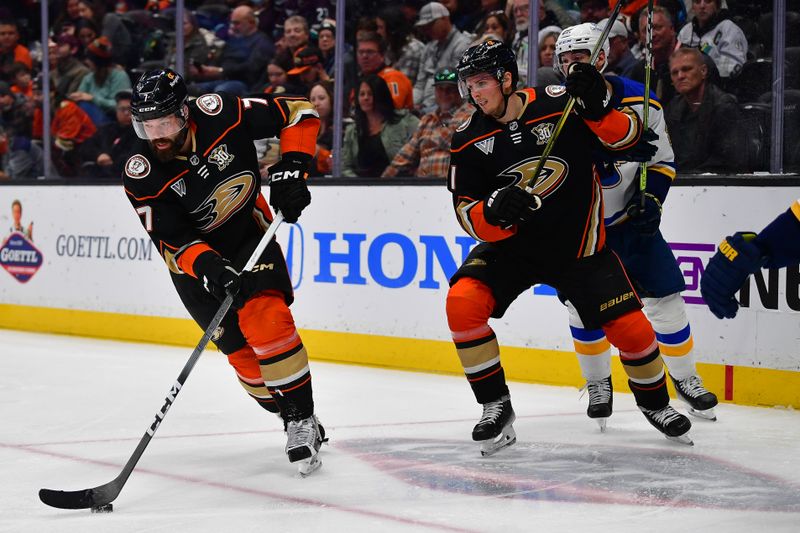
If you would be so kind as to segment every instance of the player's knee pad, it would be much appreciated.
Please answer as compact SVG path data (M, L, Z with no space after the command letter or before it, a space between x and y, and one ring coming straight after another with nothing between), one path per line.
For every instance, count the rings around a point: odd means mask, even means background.
M632 311L604 324L602 328L610 342L620 350L621 357L628 359L639 359L652 353L657 347L656 337L652 327L641 310Z
M446 311L449 328L453 334L460 333L476 332L475 337L480 337L486 334L488 327L488 320L494 308L495 300L489 287L475 278L464 277L458 280L449 290L446 301Z
M688 322L688 317L686 313L686 305L680 293L674 293L662 298L644 298L643 303L645 304L644 311L647 317L652 323L654 329L660 333L672 333L681 330L687 326Z
M239 312L239 324L248 344L252 346L258 357L262 359L278 353L282 353L301 343L290 311L285 302L284 295L278 291L266 291L249 300Z
M235 370L239 378L243 381L251 385L259 385L264 383L261 374L258 359L252 347L248 345L237 351L227 355L228 361Z

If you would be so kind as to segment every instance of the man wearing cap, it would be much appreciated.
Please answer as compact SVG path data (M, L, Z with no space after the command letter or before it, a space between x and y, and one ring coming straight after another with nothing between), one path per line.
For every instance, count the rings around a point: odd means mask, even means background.
M434 77L435 98L437 107L434 111L423 116L416 131L412 137L395 156L383 173L381 177L410 176L444 179L447 175L450 161L450 143L455 129L466 122L475 109L461 98L458 88L458 78L455 69L447 67L437 71Z
M297 50L294 55L294 67L287 72L288 76L293 76L296 83L304 88L304 93L307 93L313 85L320 81L327 81L331 79L325 70L322 61L322 56L321 51L317 47L309 45Z
M78 153L86 171L96 177L117 177L121 175L125 161L133 154L132 148L138 139L132 126L131 111L131 91L121 91L115 96L116 104L116 120L103 126L81 145Z
M606 74L614 74L628 78L637 64L637 60L631 51L628 42L628 32L624 24L621 20L617 19L612 26L608 37L609 45L609 51L607 59L607 63ZM608 22L607 18L599 22L598 25L601 29L605 27Z
M57 99L63 99L68 95L77 91L81 81L90 71L88 67L76 57L80 47L80 41L73 35L64 33L57 38L55 42L49 41L50 48L51 82L55 89Z
M428 41L422 54L419 72L413 91L414 105L424 113L432 112L436 106L435 95L433 83L435 73L440 69L457 64L464 52L471 43L473 36L457 30L451 22L449 12L445 6L438 2L430 2L420 10L419 18L415 25L427 37Z
M385 59L386 43L380 35L374 32L363 32L358 36L356 54L360 77L364 77L371 74L376 74L384 80L389 88L395 109L412 109L414 105L413 95L414 90L408 77L400 71L387 65ZM354 94L350 94L355 99Z

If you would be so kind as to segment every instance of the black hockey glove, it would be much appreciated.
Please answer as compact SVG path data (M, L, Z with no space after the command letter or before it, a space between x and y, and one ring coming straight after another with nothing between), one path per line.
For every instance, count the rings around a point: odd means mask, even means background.
M306 183L307 172L310 156L297 152L283 153L281 160L269 168L270 184L270 205L276 210L281 211L287 223L296 223L303 209L311 203L311 196Z
M598 158L606 162L624 161L642 163L650 162L657 152L659 147L654 143L660 138L652 129L648 128L641 136L639 141L633 146L624 150L614 151L603 149L597 150Z
M641 235L648 236L652 236L657 233L660 223L662 211L662 207L660 201L653 195L649 193L644 193L644 203L642 206L642 198L640 193L637 193L630 201L626 207L626 212L629 218L629 222Z
M732 236L728 236L720 244L716 253L710 260L701 278L701 294L712 313L719 318L735 318L739 305L734 296L744 283L749 275L759 270L767 260L763 250L758 246L755 233L749 232L738 232Z
M587 63L572 63L569 69L569 73L565 81L566 92L576 99L576 112L583 118L594 121L598 121L612 109L609 105L611 96L602 75L594 66Z
M240 310L244 305L246 298L242 288L242 279L229 261L223 258L216 253L207 251L199 255L195 261L195 272L206 290L214 296L221 303L229 293L234 297L232 307Z
M493 191L485 201L484 215L488 223L500 227L506 227L516 224L524 225L533 219L533 213L541 207L542 203L539 196L528 192L517 186L510 186Z

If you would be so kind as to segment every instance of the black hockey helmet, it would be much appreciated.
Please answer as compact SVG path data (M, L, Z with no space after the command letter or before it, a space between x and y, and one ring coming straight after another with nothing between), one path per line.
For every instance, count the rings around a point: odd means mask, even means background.
M518 68L515 55L511 48L498 39L490 38L466 49L456 68L459 79L459 88L463 98L468 98L470 102L474 104L466 85L466 79L476 74L485 72L493 76L502 84L503 77L506 72L510 72L512 76L512 88L516 89L519 79Z
M146 71L137 82L132 93L131 104L131 110L134 128L138 136L143 139L152 139L161 136L169 136L183 129L188 119L188 111L185 104L188 94L186 85L182 77L174 71L168 68ZM144 122L166 117L170 117L174 115L178 120L174 123L175 131L169 132L172 128L162 129L156 132L160 135L154 136L154 131L145 131Z

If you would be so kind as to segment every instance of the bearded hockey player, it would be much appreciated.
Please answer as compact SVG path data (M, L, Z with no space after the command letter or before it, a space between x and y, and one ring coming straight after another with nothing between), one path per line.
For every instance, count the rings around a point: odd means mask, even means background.
M654 328L660 351L678 396L689 405L689 412L701 418L716 420L713 408L717 403L717 396L705 389L696 369L692 333L681 292L685 289L684 279L673 254L659 228L662 210L672 180L676 172L673 153L661 105L651 93L649 101L648 130L650 143L641 143L629 153L597 152L596 163L603 189L607 246L619 256L644 304L644 312ZM589 329L584 326L574 305L567 301L574 344L589 396L588 416L597 420L604 431L607 418L612 414L611 347L602 329ZM554 68L561 77L566 77L573 62L588 63L592 52L602 35L602 28L592 22L565 28L556 41ZM644 85L629 79L612 75L606 77L607 88L611 91L610 106L616 109L632 108L639 117L643 117ZM602 45L595 65L601 73L605 68L609 48L607 39ZM640 167L638 160L647 164L647 178L643 201L639 187Z
M270 204L290 222L295 222L311 199L305 180L308 165L314 153L319 120L312 104L302 97L259 95L244 99L223 93L210 93L188 102L184 80L170 69L147 71L136 84L132 97L133 126L140 140L134 155L124 164L123 181L128 198L166 264L182 302L199 326L205 330L228 292L234 296L233 308L224 318L213 339L234 368L242 386L261 406L283 418L288 437L286 452L290 462L299 464L300 474L307 474L322 465L317 455L325 434L315 415L307 354L288 308L294 297L286 263L278 243L272 240L252 270L238 274L274 218L261 191L261 179L253 140L280 136L281 160L270 168Z
M466 50L457 67L462 94L476 106L477 112L453 134L448 185L458 221L466 232L480 241L452 278L446 304L448 323L461 362L478 404L483 404L483 415L471 433L486 456L516 441L513 425L515 417L501 362L498 341L487 319L502 317L512 300L538 282L554 286L573 303L587 329L602 329L619 351L637 403L647 420L668 437L689 443L690 421L670 407L664 370L655 334L641 310L642 304L618 258L605 245L602 188L593 170L591 151L601 145L614 152L629 149L641 140L641 124L635 113L613 110L602 75L590 64L575 64L564 86L540 87L514 91L519 77L513 52L500 41L489 39ZM531 175L566 105L569 95L576 97L576 114L569 115L556 144L539 177Z

